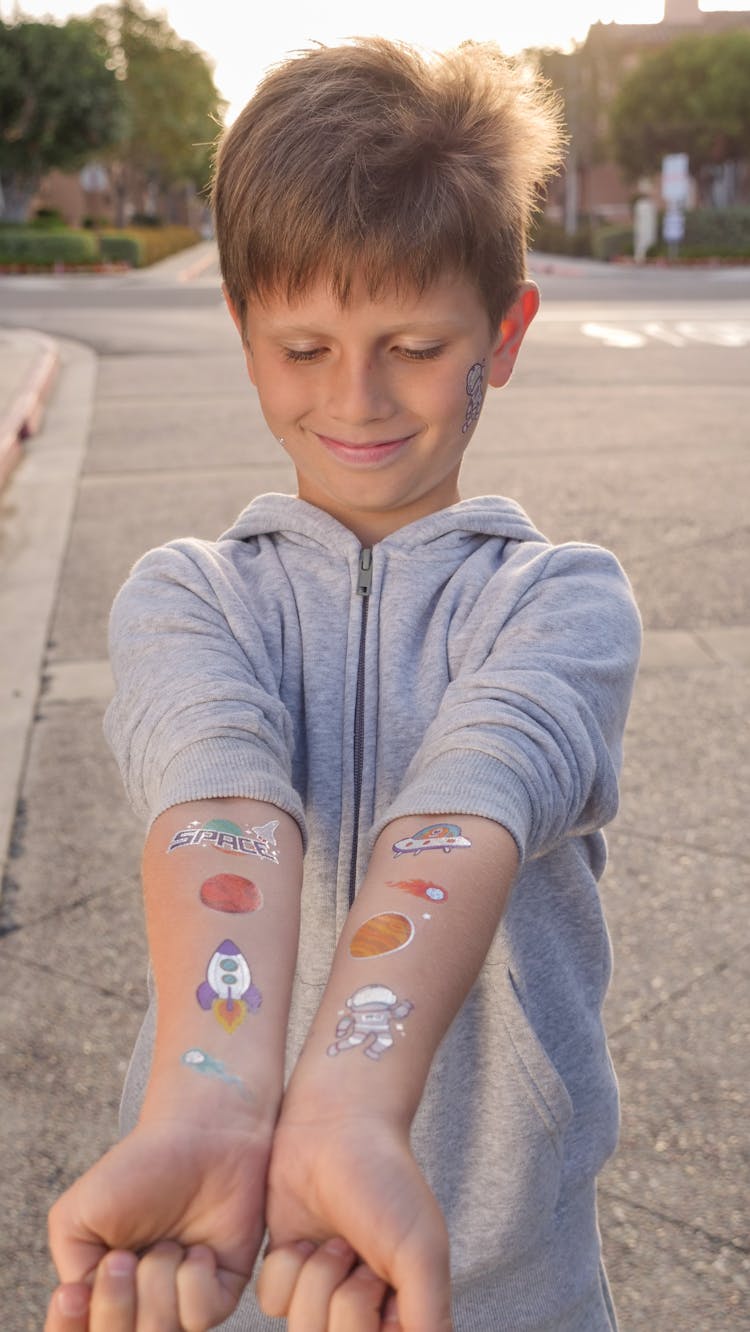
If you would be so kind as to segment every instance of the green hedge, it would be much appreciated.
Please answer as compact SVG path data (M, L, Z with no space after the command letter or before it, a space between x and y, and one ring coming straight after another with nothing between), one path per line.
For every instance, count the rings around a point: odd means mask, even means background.
M110 260L121 259L135 267L148 265L197 243L201 237L191 228L177 225L129 227L122 230L106 230L101 232L102 256Z
M543 253L584 257L591 254L591 234L589 224L585 221L574 234L569 235L562 224L550 221L542 217L537 217L532 225L529 240L530 247Z
M102 234L99 239L99 246L101 258L106 263L123 262L132 267L141 267L143 263L143 248L138 238L132 235L120 234Z
M62 265L73 267L89 266L101 263L124 263L132 267L143 267L197 243L200 237L192 228L181 226L150 227L97 231L91 228L75 230L40 226L35 224L19 225L0 225L0 265L13 267L46 268Z
M696 209L686 213L684 245L688 247L713 248L716 253L726 254L731 252L746 253L750 248L750 207L738 207L727 209Z
M44 231L33 229L4 229L0 231L0 264L15 265L35 265L46 267L58 264L77 265L96 263L99 257L96 237L86 232Z
M745 259L750 255L750 207L738 207L729 209L695 209L685 214L685 236L679 247L679 257L686 259L734 258ZM573 236L567 235L562 225L540 218L534 223L529 244L539 251L566 255L591 256L606 261L633 255L633 227L619 224L593 226L587 219ZM651 258L667 253L667 247L660 241L648 251ZM660 237L662 219L660 215L659 230Z
M621 256L633 256L633 228L618 224L599 227L592 234L592 256L599 260L608 261Z

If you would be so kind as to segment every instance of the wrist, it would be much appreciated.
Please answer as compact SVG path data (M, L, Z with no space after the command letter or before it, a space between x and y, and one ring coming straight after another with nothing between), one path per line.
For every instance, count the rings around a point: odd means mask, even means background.
M281 1083L251 1079L245 1072L241 1077L229 1060L221 1059L196 1046L186 1047L183 1054L175 1059L175 1067L154 1066L149 1080L139 1118L139 1123L179 1122L204 1131L215 1131L217 1127L271 1140L278 1115L281 1093Z

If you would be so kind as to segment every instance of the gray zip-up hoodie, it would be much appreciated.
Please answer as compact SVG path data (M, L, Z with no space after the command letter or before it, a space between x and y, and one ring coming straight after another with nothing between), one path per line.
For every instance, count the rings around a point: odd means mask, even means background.
M320 999L340 929L378 833L396 816L483 815L507 827L519 846L522 866L481 974L438 1050L412 1132L415 1153L443 1209L450 1229L456 1332L607 1332L615 1326L599 1256L594 1177L616 1145L618 1095L600 1017L610 971L610 948L596 887L607 857L601 829L616 813L622 737L639 652L640 622L627 581L613 555L589 544L550 545L515 503L495 496L468 500L409 524L364 552L354 534L321 510L288 495L265 495L254 501L217 543L184 539L150 552L138 563L112 608L111 650L117 690L104 724L133 805L149 820L179 801L239 795L273 802L298 820L306 846L300 945L288 1044L292 1064ZM134 1123L148 1071L154 1019L153 1001L132 1061L123 1101L123 1128ZM248 1295L226 1329L275 1329Z

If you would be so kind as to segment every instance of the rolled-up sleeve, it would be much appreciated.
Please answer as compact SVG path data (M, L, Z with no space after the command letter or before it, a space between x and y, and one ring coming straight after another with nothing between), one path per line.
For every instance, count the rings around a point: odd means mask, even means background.
M294 816L305 836L302 804L292 784L293 726L279 693L279 664L271 660L260 625L254 633L251 610L243 604L243 642L233 633L211 577L208 556L199 564L187 549L176 543L148 553L137 565L116 598L110 618L110 653L116 689L104 721L105 734L117 761L133 809L152 820L172 805L198 799L235 796L267 801Z
M475 630L457 674L447 688L438 711L408 769L399 795L378 821L374 836L392 819L404 815L472 813L496 820L513 835L523 860L544 854L563 838L589 833L608 823L616 814L624 729L640 653L641 624L630 586L615 557L596 546L570 545L550 548L535 558L535 568L511 614L504 617L498 632L496 603L502 601L501 583L493 578L476 607Z

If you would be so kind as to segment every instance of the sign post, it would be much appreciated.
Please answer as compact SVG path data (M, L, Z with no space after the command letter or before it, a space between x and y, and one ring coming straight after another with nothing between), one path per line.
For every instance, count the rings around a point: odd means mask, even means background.
M684 238L685 228L684 211L689 201L690 189L689 160L687 153L666 154L662 160L661 192L666 208L662 225L662 236L667 245L669 257L673 259L677 257L679 244Z

